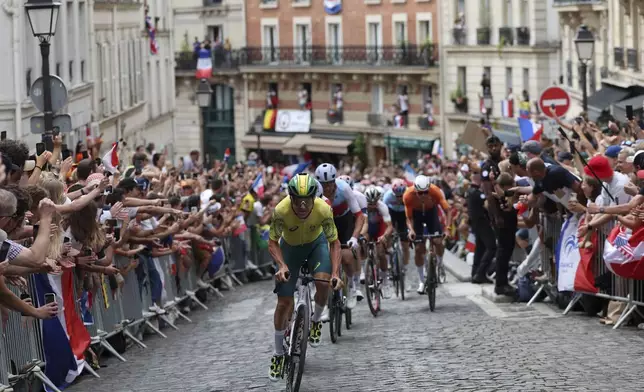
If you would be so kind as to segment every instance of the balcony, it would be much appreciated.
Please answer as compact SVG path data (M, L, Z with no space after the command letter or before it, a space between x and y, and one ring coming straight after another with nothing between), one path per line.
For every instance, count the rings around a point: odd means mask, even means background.
M585 6L600 5L604 5L606 2L606 0L553 0L553 6L557 7L576 6Z
M219 6L223 4L223 0L203 0L203 6L208 7Z
M240 66L301 66L305 67L318 66L353 67L358 66L391 67L409 66L416 67L432 67L437 66L437 47L433 44L385 46L328 46L264 47L248 47L227 52L222 49L213 50L213 71L237 70ZM175 58L177 71L196 71L197 58L191 52L178 53Z
M465 28L459 27L455 27L457 28L453 28L453 44L456 45L466 45L467 35Z
M491 29L488 27L479 27L481 28L477 28L477 45L490 45L491 41Z
M624 48L620 47L614 47L614 64L615 66L620 68L624 68L625 64L624 63Z
M510 46L514 44L513 29L510 27L500 27L499 30L499 43L503 45L507 45Z
M523 46L527 46L530 45L530 31L528 27L517 27L516 30L517 41L517 45Z
M637 70L639 69L638 58L638 53L637 49L634 49L630 48L628 49L627 50L627 64L628 68L633 70Z

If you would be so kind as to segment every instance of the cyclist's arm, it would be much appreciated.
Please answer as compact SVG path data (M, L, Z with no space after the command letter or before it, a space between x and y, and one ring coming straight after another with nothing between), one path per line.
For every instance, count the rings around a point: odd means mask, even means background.
M271 220L271 224L269 230L269 235L268 248L269 252L276 264L280 267L284 267L285 265L282 252L279 243L280 238L281 238L284 225L284 222L280 215L275 214Z
M339 271L341 260L341 245L338 239L337 229L333 220L333 214L331 209L329 206L324 212L321 225L330 247L330 254L332 269L332 276L339 276Z
M386 224L386 228L385 232L383 236L387 237L391 235L393 231L393 227L392 222L387 205L383 202L379 200L378 205L379 212L382 218L384 223Z
M344 191L345 195L344 195L349 205L350 210L354 215L356 219L355 224L354 230L351 237L358 238L362 230L363 226L365 222L365 215L363 214L358 202L358 201L351 188L347 186Z
M406 219L406 223L407 227L410 232L413 232L413 204L412 206L413 200L413 194L408 192L404 192L406 193L403 196L403 201L405 212Z
M448 228L451 224L452 218L452 214L451 209L443 194L442 190L438 187L433 184L430 188L431 195L437 204L438 203L442 208L445 212L446 216L446 225Z

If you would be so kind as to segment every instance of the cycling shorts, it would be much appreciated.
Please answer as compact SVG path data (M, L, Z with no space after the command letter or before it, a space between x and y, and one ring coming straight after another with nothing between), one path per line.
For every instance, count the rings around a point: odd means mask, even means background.
M406 222L406 216L404 211L395 211L390 208L389 211L392 222L393 227L397 232L399 236L401 241L408 241L408 230Z
M344 215L338 217L334 217L334 221L338 234L338 238L341 244L345 244L352 238L355 225L355 217L353 213L349 212Z
M443 229L439 219L438 208L434 207L429 209L425 209L424 211L416 210L413 211L413 227L416 234L417 238L420 238L424 233L429 234L443 234ZM424 231L423 224L426 224L426 232Z
M314 276L319 273L331 274L331 266L329 246L326 236L322 232L314 242L293 246L287 244L282 238L280 241L280 246L284 260L289 269L290 276L288 282L282 283L277 283L276 288L278 297L293 297L302 264L306 260L308 263L309 272Z
M385 233L387 226L385 222L381 220L377 223L369 223L368 226L368 234L371 240L375 241Z

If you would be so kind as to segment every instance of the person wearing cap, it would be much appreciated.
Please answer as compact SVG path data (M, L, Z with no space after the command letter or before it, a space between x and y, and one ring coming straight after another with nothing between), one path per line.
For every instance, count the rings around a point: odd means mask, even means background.
M632 163L635 170L639 171L640 170L644 170L644 150L639 150L641 151L636 151L634 155L631 157L627 158L626 162L628 163Z
M542 159L546 163L550 165L558 165L558 163L550 156L544 153L542 147L540 143L534 140L529 140L522 145L521 151L525 153L529 159L538 157Z
M622 215L628 214L644 204L644 170L640 170L636 173L639 189L639 191L628 203L611 206L600 206L596 204L589 204L586 211L591 214L599 214Z
M626 192L626 188L629 184L630 180L628 176L613 170L607 157L602 155L597 155L590 159L584 171L587 176L596 176L603 183L603 187L600 196L596 201L600 208L622 204L628 204L633 197ZM595 217L586 225L580 226L579 236L585 235L588 230L592 230L604 225L611 220L611 216L607 214L603 214Z
M611 168L614 170L616 167L618 156L622 149L622 147L617 145L612 145L607 148L604 153L604 156L607 158Z

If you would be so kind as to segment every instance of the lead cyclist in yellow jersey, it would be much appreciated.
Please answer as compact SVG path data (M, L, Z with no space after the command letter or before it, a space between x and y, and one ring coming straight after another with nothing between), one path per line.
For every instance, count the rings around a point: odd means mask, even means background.
M277 381L281 373L284 357L283 340L289 317L293 309L295 288L302 263L307 259L309 270L314 278L341 283L339 276L341 253L341 247L331 208L326 202L316 196L318 185L314 178L308 174L298 174L291 179L288 184L289 197L285 198L276 206L270 228L268 250L279 268L276 274L278 300L274 315L275 341L275 351L271 361L269 377L272 381ZM329 283L316 281L315 305L309 335L309 344L316 348L320 343L322 323L319 321L327 301Z

